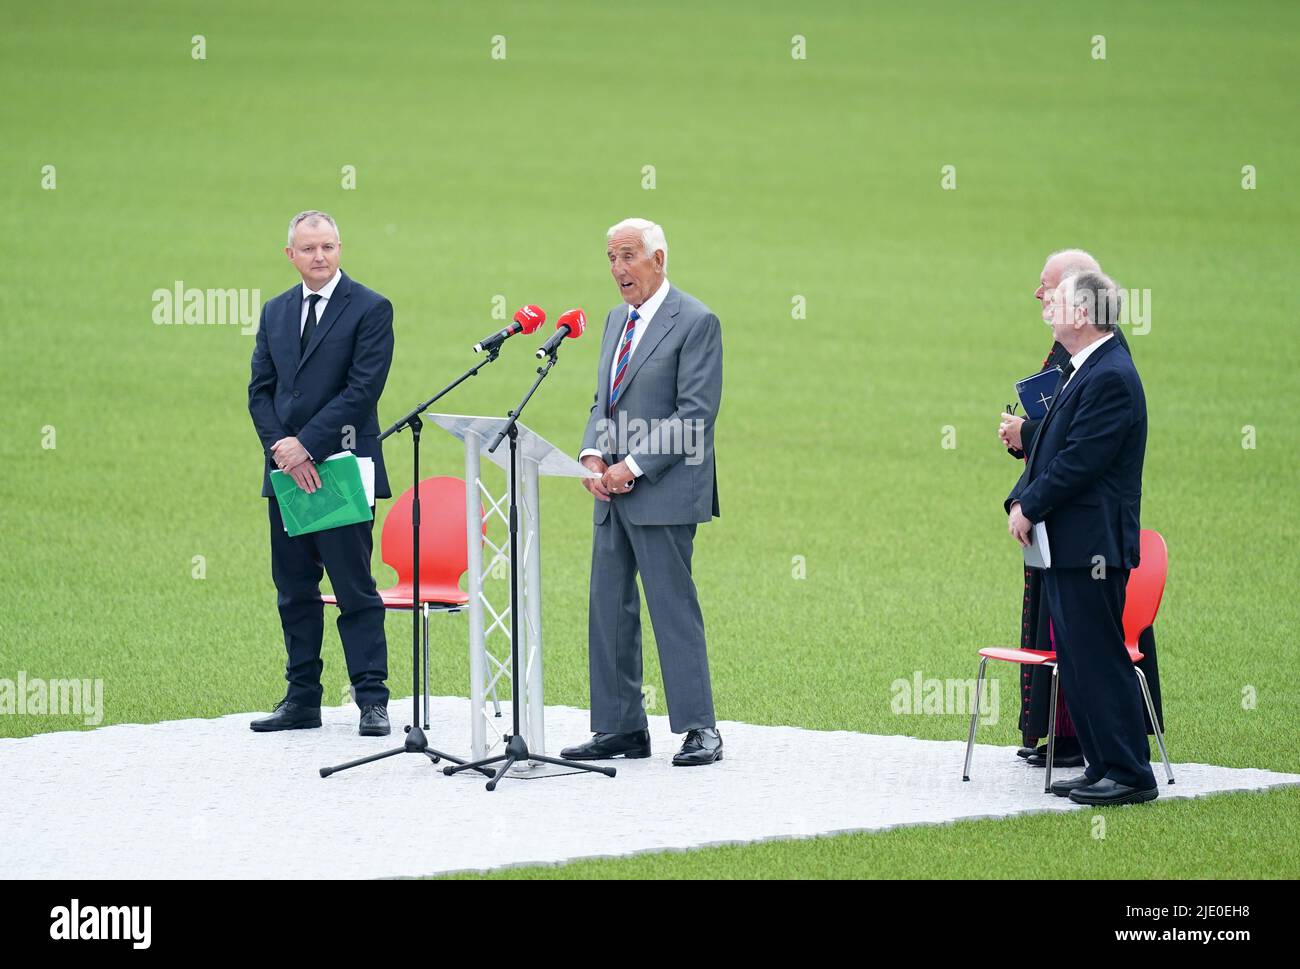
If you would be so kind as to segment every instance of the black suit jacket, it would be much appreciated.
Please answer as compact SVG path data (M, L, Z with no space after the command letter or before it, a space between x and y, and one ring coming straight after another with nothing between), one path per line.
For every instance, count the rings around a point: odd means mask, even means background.
M1046 523L1053 567L1092 567L1100 554L1108 567L1132 569L1139 564L1141 478L1147 432L1147 414L1142 384L1131 357L1115 338L1095 349L1054 401L1038 429L1024 472L1003 505L1007 512L1016 500L1029 521Z
M305 351L300 353L300 323L302 312L302 288L299 284L268 301L263 307L251 363L249 409L264 452L263 497L273 497L269 474L275 467L269 448L281 437L296 436L317 463L344 449L375 460L375 498L391 497L379 439L377 407L391 363L394 345L392 304L386 298L342 274Z

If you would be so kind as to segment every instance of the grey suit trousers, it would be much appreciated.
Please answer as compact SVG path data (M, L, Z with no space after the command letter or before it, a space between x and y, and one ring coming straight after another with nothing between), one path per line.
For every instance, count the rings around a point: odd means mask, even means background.
M676 733L716 726L707 657L704 625L691 570L695 524L667 525L636 525L619 512L619 497L613 497L606 520L594 525L589 617L589 650L592 732L625 733L647 728L647 718L642 699L642 650L639 595L636 580L639 571L658 648L671 728Z

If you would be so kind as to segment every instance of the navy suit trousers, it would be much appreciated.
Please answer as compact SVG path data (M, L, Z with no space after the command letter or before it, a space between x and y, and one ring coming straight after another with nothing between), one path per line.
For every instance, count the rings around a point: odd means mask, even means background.
M1109 568L1103 578L1094 578L1092 568L1052 568L1043 571L1044 588L1055 634L1062 689L1087 763L1085 774L1094 781L1104 778L1146 791L1157 786L1151 767L1142 696L1134 667L1125 646L1122 621L1129 570Z
M273 498L268 499L271 540L271 562L287 656L285 677L288 683L286 699L310 707L321 705L323 610L319 584L327 570L340 610L337 625L358 707L388 702L386 641L384 629L385 609L370 568L374 520L291 537L284 530L278 502Z

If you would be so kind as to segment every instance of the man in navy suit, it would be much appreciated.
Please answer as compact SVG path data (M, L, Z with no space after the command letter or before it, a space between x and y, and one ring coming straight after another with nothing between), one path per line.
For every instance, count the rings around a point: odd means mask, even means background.
M309 494L321 486L316 464L343 450L374 459L376 499L391 497L380 444L377 408L393 355L392 305L386 298L349 278L338 267L341 245L335 220L323 212L305 211L291 219L285 252L303 281L264 305L251 362L249 409L264 452L263 497L268 498L272 567L285 643L287 692L270 717L251 722L256 732L320 727L323 613L319 582L327 570L341 611L338 624L355 700L361 710L360 733L365 736L388 735L387 653L384 626L385 610L370 569L373 520L293 537L286 534L268 474L275 468L286 472Z
M1035 436L1024 472L1005 502L1010 533L1023 545L1029 544L1033 523L1045 522L1052 565L1042 575L1055 635L1062 685L1086 760L1085 774L1052 783L1053 793L1084 804L1125 804L1154 800L1159 791L1151 768L1140 688L1124 640L1122 621L1128 572L1139 564L1141 478L1148 429L1144 391L1131 357L1114 338L1121 303L1117 286L1100 272L1086 271L1064 278L1053 295L1051 318L1055 338L1070 354L1058 391Z

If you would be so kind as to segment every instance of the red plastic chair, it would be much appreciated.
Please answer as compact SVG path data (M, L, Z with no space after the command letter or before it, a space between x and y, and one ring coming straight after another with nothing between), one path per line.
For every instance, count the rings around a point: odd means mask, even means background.
M1168 550L1164 539L1157 531L1144 529L1140 533L1140 564L1129 575L1123 619L1125 644L1134 665L1149 717L1153 726L1169 784L1175 783L1162 732L1145 676L1136 664L1144 658L1137 645L1140 634L1153 624L1158 612L1166 582L1168 566ZM975 693L962 781L968 781L979 711L979 699L987 663L991 659L1025 665L1042 665L1052 667L1052 689L1049 706L1045 790L1050 793L1059 682L1056 652L1003 647L987 647L979 651L981 659Z
M425 720L429 719L427 704L428 689L429 615L434 612L451 614L463 611L470 596L460 588L459 579L468 570L466 488L464 480L450 476L433 476L420 482L421 517L420 532L420 598L422 611L426 707ZM381 533L381 559L398 573L396 585L378 592L386 609L408 611L413 608L414 593L411 524L412 489L407 489L394 503L386 516ZM323 594L322 602L337 606L337 597Z

